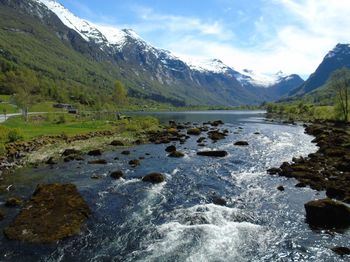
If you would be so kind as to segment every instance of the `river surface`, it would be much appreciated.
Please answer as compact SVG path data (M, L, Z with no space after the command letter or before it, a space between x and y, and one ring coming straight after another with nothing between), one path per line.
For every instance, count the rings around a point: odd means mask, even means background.
M94 157L86 157L85 162L60 163L52 168L45 166L34 169L23 169L11 178L16 190L0 196L0 206L9 195L18 195L28 199L38 183L63 182L71 182L77 185L79 190L94 212L80 235L59 242L53 245L31 245L7 240L0 233L0 261L204 261L347 261L331 252L330 247L350 244L350 233L346 232L342 234L311 230L305 222L304 203L317 198L323 198L325 194L306 188L295 188L296 180L267 175L266 169L278 166L285 161L291 161L292 157L305 156L318 149L311 143L312 137L305 134L302 126L284 125L265 122L262 114L255 112L220 111L216 112L155 113L164 122L175 120L179 122L201 122L220 119L226 123L222 128L230 131L228 138L215 143L208 140L206 148L199 148L196 143L197 137L191 137L184 146L177 144L178 149L187 155L180 159L168 158L164 150L167 145L142 145L131 148L131 155L127 156L119 154L124 148L104 153L103 157L110 163L102 166L86 164ZM141 182L139 178L151 172L160 172L166 175L166 182L156 185ZM196 151L206 149L217 149L229 151L229 155L221 159L197 156ZM6 209L7 217L0 224L1 230L12 220L18 210ZM126 174L125 178L120 180L112 180L108 174L116 170L123 170ZM140 157L145 157L138 168L129 168L128 161ZM236 140L245 140L249 142L249 147L238 147L233 145ZM220 198L227 200L227 206L214 205L213 200ZM91 179L92 175L102 175L100 180ZM286 187L284 192L276 190L279 185Z

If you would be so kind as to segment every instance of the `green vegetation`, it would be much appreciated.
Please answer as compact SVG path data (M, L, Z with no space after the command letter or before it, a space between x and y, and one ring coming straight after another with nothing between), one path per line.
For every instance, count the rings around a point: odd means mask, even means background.
M331 77L330 84L330 88L331 88L336 92L335 109L337 119L343 120L344 122L348 122L349 118L350 88L350 70L345 68L343 68L334 72Z

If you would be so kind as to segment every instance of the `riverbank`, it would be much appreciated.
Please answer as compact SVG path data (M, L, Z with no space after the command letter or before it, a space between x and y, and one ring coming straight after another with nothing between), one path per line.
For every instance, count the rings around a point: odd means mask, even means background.
M128 119L117 121L78 121L61 123L25 123L18 119L11 119L5 127L11 130L17 130L20 136L18 141L12 142L7 141L3 143L2 153L0 157L0 170L1 174L11 173L14 170L21 167L30 165L34 166L46 163L53 163L62 159L62 152L68 148L72 148L84 154L89 151L97 148L101 150L111 149L117 145L122 146L128 146L147 142L151 133L161 130L159 122L156 118L148 117L138 117L136 118ZM36 118L41 119L37 115Z
M278 168L269 169L269 174L277 174L281 176L296 178L299 182L295 187L304 187L309 186L313 189L320 191L326 191L327 197L350 203L350 129L349 125L329 122L311 123L306 125L305 132L310 135L315 136L314 142L320 148L317 152L309 155L305 158L294 158L291 163L285 162Z

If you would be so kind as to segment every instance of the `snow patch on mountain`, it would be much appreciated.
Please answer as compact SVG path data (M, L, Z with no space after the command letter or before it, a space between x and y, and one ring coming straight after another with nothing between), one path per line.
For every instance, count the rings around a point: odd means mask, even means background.
M217 73L218 74L222 73L226 73L227 71L232 70L229 66L225 65L221 60L217 59L200 60L192 58L183 57L182 60L193 70L201 72Z
M275 74L271 75L259 73L246 69L244 69L239 71L234 75L237 79L243 86L248 85L252 85L260 87L269 87L274 85L277 84L283 80L291 80L286 78L290 77L284 74L284 73L280 71Z

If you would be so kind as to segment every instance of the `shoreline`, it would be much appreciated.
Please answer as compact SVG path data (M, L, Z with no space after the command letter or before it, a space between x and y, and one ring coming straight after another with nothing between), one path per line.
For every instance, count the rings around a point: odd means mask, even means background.
M316 123L312 123L304 124L306 133L315 137L313 141L319 148L316 153L312 153L305 157L294 158L291 162L285 162L278 168L272 168L267 171L272 175L276 175L296 178L299 182L295 187L304 187L309 186L313 189L319 191L326 191L327 197L342 201L349 204L350 200L350 129L348 124L340 125L336 123L328 122Z

